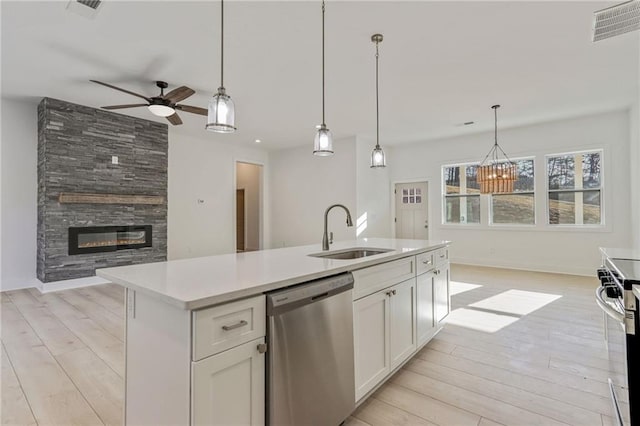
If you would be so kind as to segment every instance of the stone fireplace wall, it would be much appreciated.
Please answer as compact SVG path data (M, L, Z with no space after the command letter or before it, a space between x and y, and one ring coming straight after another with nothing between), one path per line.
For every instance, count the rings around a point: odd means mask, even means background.
M37 276L40 281L47 282L92 276L98 268L162 261L167 259L167 194L168 130L167 125L44 97L38 108L38 217L37 240ZM68 227L104 225L152 225L153 247L108 252L72 255L68 255ZM59 195L63 193L84 193L163 196L161 205L123 204L59 203ZM118 157L117 164L113 164L113 156Z

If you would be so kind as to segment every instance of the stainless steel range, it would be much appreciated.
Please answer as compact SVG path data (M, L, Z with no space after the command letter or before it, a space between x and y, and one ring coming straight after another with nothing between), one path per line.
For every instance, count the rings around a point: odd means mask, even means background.
M601 249L603 255L603 266L597 272L602 285L596 290L596 301L605 314L605 335L609 357L609 384L613 407L613 416L618 425L640 426L640 346L638 346L639 320L638 297L640 293L640 253L614 249Z

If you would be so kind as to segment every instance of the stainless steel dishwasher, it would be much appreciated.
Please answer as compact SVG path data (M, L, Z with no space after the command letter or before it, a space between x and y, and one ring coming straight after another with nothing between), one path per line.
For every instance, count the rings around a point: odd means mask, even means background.
M269 347L267 354L267 419L270 426L296 425L337 426L347 418L355 408L353 321L353 303L352 299L353 279L351 272L313 281L267 294L268 339Z

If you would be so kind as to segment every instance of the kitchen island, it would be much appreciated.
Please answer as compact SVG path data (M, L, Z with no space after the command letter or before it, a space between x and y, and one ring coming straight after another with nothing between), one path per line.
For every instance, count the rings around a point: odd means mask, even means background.
M163 262L98 270L97 275L126 287L126 357L125 424L264 424L265 392L266 313L264 293L350 271L355 279L353 291L353 313L356 402L361 402L433 337L450 308L449 289L448 241L386 239L361 239L334 243L329 252L323 252L319 244L313 245ZM313 256L343 251L355 247L365 249L386 249L384 253L353 259L335 259Z

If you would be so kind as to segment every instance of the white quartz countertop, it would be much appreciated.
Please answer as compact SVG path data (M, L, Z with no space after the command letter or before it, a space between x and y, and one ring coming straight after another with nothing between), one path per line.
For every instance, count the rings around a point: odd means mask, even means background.
M341 260L311 257L307 255L322 252L320 244L205 257L101 269L95 271L98 276L139 292L160 298L165 302L184 309L196 309L258 294L268 291L339 273L358 269L443 247L450 243L446 241L367 238L348 241L334 242L329 251L335 251L354 247L392 249L386 253L357 259Z
M600 250L603 255L610 259L621 259L636 260L640 260L640 249L618 248L607 248L601 247Z

